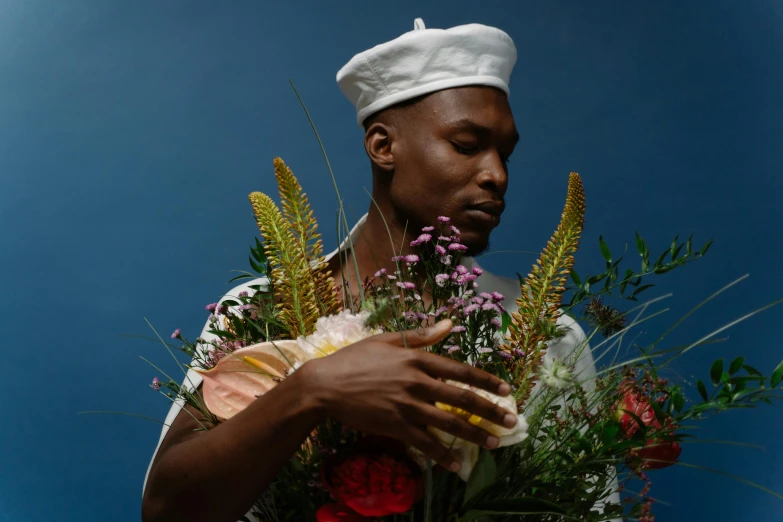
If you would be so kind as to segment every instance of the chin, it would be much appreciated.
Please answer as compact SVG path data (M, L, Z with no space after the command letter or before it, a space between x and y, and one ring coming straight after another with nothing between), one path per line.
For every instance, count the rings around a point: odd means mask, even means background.
M489 235L483 234L463 234L460 241L469 248L465 253L465 256L474 257L486 251L490 247Z

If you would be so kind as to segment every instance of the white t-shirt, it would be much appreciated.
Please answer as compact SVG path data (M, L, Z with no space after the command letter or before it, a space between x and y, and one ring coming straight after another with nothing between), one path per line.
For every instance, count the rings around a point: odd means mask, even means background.
M564 328L567 332L564 337L550 344L544 357L565 361L579 346L585 346L586 337L583 330L575 320L564 314L558 319L558 325ZM484 271L478 280L480 292L498 292L506 298L503 303L508 312L513 314L517 309L515 301L521 294L518 280L499 276ZM588 381L584 385L587 389L593 384L589 380L597 374L591 350L586 346L574 366L574 373L583 381ZM145 476L144 488L156 454L170 426L184 406L184 400L178 399L173 403L165 420L158 443ZM251 295L254 291L250 286L265 285L269 282L264 278L259 278L233 288L219 302L231 299L236 300L241 292L245 291ZM347 238L341 247L325 257L327 261L347 246L357 241L367 217L366 213L350 231L350 243ZM202 376L196 372L189 369L181 386L192 392L201 384ZM207 321L200 336L205 342L217 341L218 337L208 332L212 328ZM473 258L462 258L462 264L469 268L478 265ZM614 493L609 499L614 503L620 503L619 493ZM245 517L251 522L261 522L249 512ZM541 384L539 381L533 391L533 395ZM620 518L610 522L621 522ZM617 489L616 479L613 488Z

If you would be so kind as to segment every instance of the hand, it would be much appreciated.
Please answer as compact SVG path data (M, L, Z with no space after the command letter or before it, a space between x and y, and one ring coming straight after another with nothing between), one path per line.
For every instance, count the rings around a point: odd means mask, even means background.
M308 362L299 371L304 371L308 387L324 415L363 432L390 436L418 449L442 466L453 471L459 471L459 465L444 445L425 429L429 425L492 450L500 443L496 437L458 417L435 407L435 401L458 407L496 424L511 428L517 424L516 416L469 390L444 383L440 379L451 379L503 396L510 394L510 386L493 375L468 365L417 349L433 345L448 335L452 325L447 319L429 328L412 331L379 334L346 347L326 357Z

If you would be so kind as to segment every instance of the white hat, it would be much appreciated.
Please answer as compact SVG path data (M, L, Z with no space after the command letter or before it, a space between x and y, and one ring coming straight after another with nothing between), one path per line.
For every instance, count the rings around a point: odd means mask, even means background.
M446 29L425 29L423 19L417 18L414 23L414 30L356 55L337 72L337 82L344 95L355 105L357 112L357 121L360 127L368 116L397 103L422 95L449 88L471 85L484 85L498 88L509 94L508 82L517 57L515 45L509 35L499 29L479 24L469 24Z

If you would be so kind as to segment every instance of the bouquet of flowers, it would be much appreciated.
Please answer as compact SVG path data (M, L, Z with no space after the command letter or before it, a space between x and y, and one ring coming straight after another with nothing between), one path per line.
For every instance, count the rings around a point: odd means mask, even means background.
M674 242L654 262L642 236L635 237L641 268L622 271L602 238L599 245L607 266L605 272L581 278L573 267L585 219L585 198L580 176L571 173L562 220L527 277L519 277L521 296L510 304L501 293L481 291L481 268L464 264L460 232L445 215L423 229L411 244L417 253L394 257L395 271L380 270L347 296L358 292L359 299L342 297L324 262L317 224L305 193L289 168L279 158L274 160L282 207L265 194L253 193L249 197L262 237L251 250L250 271L238 278L266 278L235 298L207 306L215 341L188 342L177 329L173 335L203 378L203 389L194 393L172 380L152 383L171 398L180 397L200 411L202 426L207 430L228 419L311 360L327 356L351 344L381 332L403 332L446 319L452 322L450 335L426 350L480 368L510 383L513 393L505 398L449 380L447 384L470 389L518 417L515 428L500 427L450 404L435 403L436 407L498 436L499 447L490 451L432 427L428 428L463 464L458 474L441 471L418 451L390 438L362 434L329 419L318 426L253 509L259 520L331 521L384 520L414 521L607 520L622 517L647 522L654 520L648 471L677 464L693 422L735 408L747 408L779 397L783 363L766 376L739 357L727 364L718 359L709 369L709 381L696 383L701 402L688 403L683 382L672 382L659 375L674 358L711 340L717 332L685 346L659 348L662 338L626 360L619 360L619 345L629 330L659 313L650 311L660 298L639 305L638 298L651 284L642 284L649 276L665 273L706 255L710 242L695 250L691 240ZM568 359L553 358L548 352L567 333L573 317L587 322L589 334ZM579 362L587 350L596 362L612 357L595 375L583 376ZM617 483L626 493L625 503L611 502ZM641 491L635 493L626 488L633 479L645 482ZM607 303L619 299L634 306L623 311Z

